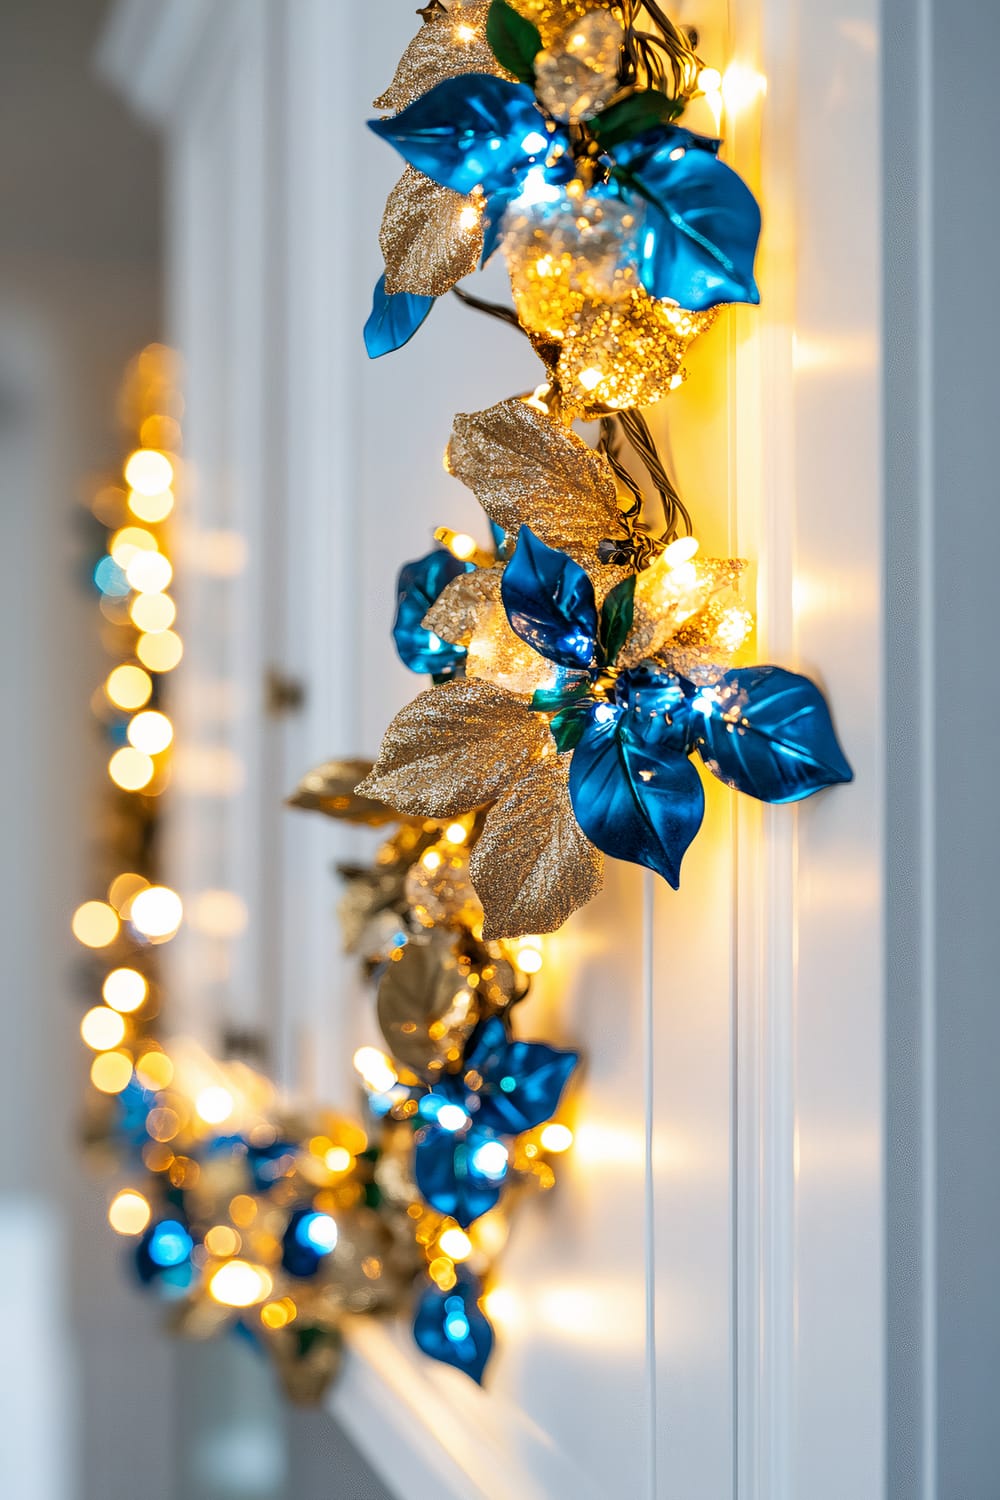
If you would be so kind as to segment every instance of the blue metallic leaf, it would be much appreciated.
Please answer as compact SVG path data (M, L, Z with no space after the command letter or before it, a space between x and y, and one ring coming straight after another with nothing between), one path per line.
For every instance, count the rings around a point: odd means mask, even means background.
M368 122L371 130L390 143L408 163L441 185L465 195L480 187L487 196L513 188L534 162L543 163L553 143L531 88L486 74L468 73L439 83L395 116Z
M370 357L374 359L403 347L413 336L429 315L436 298L403 292L387 294L384 274L377 283L374 293L372 311L364 327L365 346Z
M509 1040L499 1018L493 1017L480 1028L464 1061L465 1076L478 1074L482 1081L481 1087L466 1094L466 1107L478 1125L503 1134L515 1135L536 1127L553 1116L569 1078L579 1061L578 1053L554 1048L542 1043Z
M760 302L753 269L761 222L758 204L742 179L713 154L716 143L681 130L667 132L655 150L617 153L619 179L645 202L640 273L644 286L654 297L670 299L695 312L730 302Z
M769 803L784 803L799 800L827 786L851 781L854 776L837 740L826 702L816 685L808 679L778 667L766 665L735 669L725 673L717 687L699 691L692 700L698 750L709 770L729 786Z
M508 1170L506 1149L493 1133L477 1125L453 1131L440 1124L430 1123L415 1136L414 1170L417 1187L426 1201L441 1213L453 1216L464 1228L496 1205Z
M694 723L690 700L680 679L675 674L640 666L620 674L615 685L615 702L626 711L620 727L629 740L650 752L659 747L689 755L693 748Z
M436 548L423 557L404 566L399 573L397 583L397 608L392 632L397 652L404 665L414 672L431 674L438 678L453 676L466 657L466 648L446 643L422 625L423 618L449 582L461 574L475 570L472 563L459 561L445 548Z
M501 583L501 595L511 628L532 648L548 659L568 668L591 668L596 662L597 611L593 585L584 570L563 552L552 549L538 539L528 526L521 526L513 559L505 566Z
M414 1338L419 1348L430 1357L461 1370L480 1384L494 1345L494 1330L478 1305L482 1290L479 1281L465 1267L457 1266L455 1287L446 1292L431 1284L424 1289L417 1304L413 1327Z
M573 754L569 782L570 795L578 822L591 841L607 854L651 868L663 876L674 889L678 888L682 857L701 826L705 797L697 771L683 752L664 744L644 743L629 733L629 721L635 717L620 706L600 703L593 711L588 725Z

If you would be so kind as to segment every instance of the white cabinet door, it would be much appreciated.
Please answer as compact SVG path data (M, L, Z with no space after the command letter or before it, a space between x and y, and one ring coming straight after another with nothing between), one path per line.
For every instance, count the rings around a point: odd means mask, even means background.
M625 1495L660 1500L879 1500L883 1493L882 1091L881 593L877 174L866 142L876 135L876 11L872 0L821 8L792 0L687 0L676 16L699 27L702 51L729 73L728 155L764 194L763 308L727 313L689 360L690 382L656 416L657 429L706 550L749 556L758 597L760 657L806 670L828 688L857 781L796 809L760 810L710 783L705 828L687 858L679 895L633 867L612 864L605 893L550 942L543 983L518 1018L522 1033L580 1046L588 1062L574 1104L577 1141L554 1196L519 1211L500 1277L499 1345L485 1392L420 1357L403 1329L362 1326L334 1404L389 1483L410 1496L536 1500ZM420 337L393 358L368 364L359 335L380 265L376 228L398 164L362 126L415 25L411 0L196 0L155 6L132 0L120 9L116 36L135 94L163 119L171 165L170 234L175 339L187 358L189 494L182 520L187 579L180 596L188 654L174 707L191 766L173 797L175 869L186 896L227 889L248 914L243 931L192 931L176 976L185 1026L259 1030L284 1081L350 1105L347 1056L372 1029L370 1001L337 951L329 866L365 839L282 810L280 802L307 767L333 753L373 753L389 717L419 686L396 662L389 634L396 568L426 550L435 524L486 534L473 500L440 465L453 417L536 385L539 367L518 335L444 299ZM302 683L298 710L268 713L269 678Z

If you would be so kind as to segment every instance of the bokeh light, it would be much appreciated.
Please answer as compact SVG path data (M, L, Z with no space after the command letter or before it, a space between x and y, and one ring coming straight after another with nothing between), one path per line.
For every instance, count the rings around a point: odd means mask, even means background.
M128 506L133 515L145 522L156 524L166 519L174 508L175 498L171 489L166 489L150 496L135 490L130 491L128 498Z
M128 791L138 791L147 786L155 774L155 767L151 758L146 754L128 745L115 752L108 763L108 772L113 782L122 789Z
M133 1071L131 1059L124 1053L111 1051L100 1053L92 1062L90 1075L93 1086L102 1093L113 1095L123 1092L131 1080Z
M133 665L125 664L113 668L105 683L105 692L110 701L117 707L127 710L135 710L141 708L148 702L152 692L152 679L143 668Z
M208 1282L209 1294L221 1305L237 1308L249 1307L269 1296L273 1286L272 1278L264 1269L237 1258L229 1261L217 1269Z
M132 453L124 467L124 477L131 489L142 495L154 496L169 488L173 481L174 475L173 466L165 454L155 449L140 448Z
M140 1192L128 1188L119 1192L112 1201L108 1210L108 1221L113 1230L122 1236L135 1236L141 1234L150 1221L151 1213L149 1202Z
M105 977L102 992L105 1003L115 1011L129 1014L139 1009L145 1001L148 993L147 983L143 975L134 969L123 967L112 971Z
M196 1112L203 1121L210 1124L220 1124L231 1116L234 1108L233 1095L224 1087L215 1085L202 1089L197 1096L195 1103Z
M136 749L150 756L162 753L170 744L173 738L173 729L170 721L164 714L154 711L144 711L133 718L129 724L127 733L130 744Z
M110 905L101 901L89 901L78 907L72 917L72 931L77 940L86 947L97 949L110 945L118 935L120 923L117 914Z
M154 552L158 550L155 537L146 529L127 525L112 536L108 549L111 556L119 566L126 570L138 550Z
M161 552L137 551L131 559L125 571L125 575L131 588L143 593L159 593L166 589L172 580L173 570L169 561Z
M151 635L167 631L176 618L176 605L170 596L162 593L139 593L134 599L130 608L130 617L136 628Z
M166 629L161 632L141 635L136 646L136 653L139 659L151 672L166 672L172 670L179 664L183 654L183 645L179 636L171 630ZM139 596L143 597L159 597L157 596Z
M180 927L183 916L183 905L177 893L165 886L152 886L137 895L133 901L129 919L133 927L144 936L153 939L162 939L172 936Z
M93 1008L86 1013L81 1021L80 1032L85 1043L95 1051L109 1051L117 1047L124 1038L126 1027L123 1018L117 1011L102 1005Z

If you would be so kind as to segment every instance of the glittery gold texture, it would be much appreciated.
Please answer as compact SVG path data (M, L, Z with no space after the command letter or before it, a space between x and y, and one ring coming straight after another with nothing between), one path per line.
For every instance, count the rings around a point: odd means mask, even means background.
M471 573L461 574L449 582L422 621L423 628L432 631L449 644L468 646L477 627L484 608L489 604L499 601L503 568L480 568Z
M492 521L514 535L526 523L545 544L565 550L584 566L595 564L598 540L620 530L620 515L615 482L609 463L555 418L522 401L508 400L482 412L456 417L446 460L450 472L471 488Z
M469 855L467 847L451 848L444 844L438 844L428 853L429 864L420 858L410 867L405 880L405 898L417 921L424 927L439 925L460 925L470 928L481 922L482 913L469 873Z
M490 809L472 855L471 872L485 912L484 938L512 938L530 933L544 933L557 930L572 912L593 898L603 885L603 855L592 845L578 825L569 797L568 782L571 754L544 758Z
M486 39L485 27L490 5L488 0L465 6L449 15L438 15L426 22L405 50L389 88L374 101L374 108L398 113L441 81L471 72L485 73L506 78L511 78L497 61Z
M358 789L360 795L377 797L402 811L436 818L460 815L490 803L554 745L545 721L509 694L479 679L451 681L421 694L395 717L386 733L375 767Z
M708 329L716 319L715 309L696 314L652 298L640 287L624 299L610 305L594 302L569 319L554 372L568 413L581 416L654 405L683 380L682 361L693 339Z
M588 15L571 23L534 60L536 92L541 103L557 120L577 122L591 118L609 104L619 88L618 73L624 34L621 22L605 10L594 10Z
M380 1029L394 1057L423 1076L434 1076L448 1060L448 1052L462 1046L480 1017L476 991L467 984L468 968L463 976L451 938L436 935L427 942L409 943L397 961L388 966L379 985L377 1007Z
M417 295L440 296L477 267L483 248L482 199L476 195L466 197L439 185L409 165L387 201L380 232L380 243L386 266L386 290L390 293L406 292Z
M671 567L667 558L662 557L638 575L634 595L633 625L619 654L617 665L620 670L636 666L640 661L655 656L662 661L675 646L681 655L679 671L696 657L703 662L719 645L716 626L722 621L709 615L709 607L719 595L731 594L730 604L739 605L734 592L745 565L741 559L700 558Z
M357 796L355 786L371 769L371 762L357 759L329 760L306 774L288 801L290 805L307 810L319 811L332 818L375 826L398 821L397 814L383 803L374 799Z
M556 42L569 26L589 13L606 9L606 0L511 0L514 9L533 22L540 32L543 44L547 47Z

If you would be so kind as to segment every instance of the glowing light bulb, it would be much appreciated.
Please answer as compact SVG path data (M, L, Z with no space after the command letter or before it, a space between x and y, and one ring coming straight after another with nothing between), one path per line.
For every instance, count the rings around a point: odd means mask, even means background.
M127 1087L132 1078L133 1070L131 1059L121 1052L101 1052L92 1062L90 1075L93 1086L100 1092L110 1095L119 1094Z
M120 665L113 669L106 680L104 688L106 695L115 706L127 710L139 709L147 703L152 693L152 680L148 673L140 667L129 665Z
M95 1051L104 1052L116 1048L124 1038L126 1027L122 1016L114 1010L102 1005L93 1008L84 1015L80 1027L81 1035L85 1043Z
M421 863L424 868L430 872L438 870L443 862L442 856L436 849L430 849L425 852L421 859Z
M467 831L463 824L457 822L448 826L445 832L445 837L448 842L454 845L461 845L466 841L467 835Z
M109 904L99 901L91 901L83 904L74 912L71 925L73 934L80 943L89 948L97 949L109 946L118 935L120 925L117 914Z
M208 1283L208 1290L213 1299L222 1305L237 1308L245 1308L262 1301L270 1295L273 1287L272 1278L263 1268L242 1260L237 1259L229 1261L215 1271Z
M477 550L476 543L473 537L464 533L456 533L450 540L450 550L457 559L464 561L469 560Z
M174 669L182 659L183 647L180 637L171 630L166 629L158 633L141 635L136 646L136 653L143 665L155 672L166 672Z
M468 43L475 40L476 32L474 28L466 23L459 23L454 30L454 36L456 41L464 43Z
M473 204L469 203L462 207L459 214L459 227L464 231L471 231L479 225L480 219L479 209Z
M662 564L667 567L677 567L689 561L698 553L700 543L693 537L687 536L678 539L665 548L659 559Z
M529 974L534 974L539 972L543 966L542 944L541 938L533 935L527 935L518 941L515 958L515 963L522 973Z
M151 635L167 631L176 618L176 605L170 596L162 593L139 593L130 606L130 617L136 628Z
M174 476L173 466L165 454L153 449L138 449L129 457L124 470L124 477L130 488L140 495L149 496L159 495L171 486Z
M125 570L127 581L134 590L144 593L158 593L169 587L173 574L173 569L168 559L161 552L136 551Z
M168 1088L173 1079L174 1073L173 1065L169 1057L161 1051L149 1051L140 1057L135 1066L136 1074L144 1087L155 1090Z
M287 1326L294 1320L297 1314L297 1307L292 1299L287 1297L277 1301L268 1303L261 1309L260 1316L265 1326L273 1330L278 1330Z
M122 789L128 791L138 791L148 785L155 773L154 763L148 755L132 747L124 747L113 754L108 764L108 773L114 783Z
M153 886L141 892L134 898L129 919L133 927L146 937L153 939L163 939L173 935L180 927L183 916L183 906L179 896L167 887Z
M324 1164L330 1172L340 1173L348 1171L352 1164L353 1160L351 1153L344 1148L335 1146L328 1150L324 1156Z
M472 1154L472 1165L479 1174L495 1182L502 1180L507 1173L509 1158L507 1149L501 1141L485 1141Z
M388 1056L375 1047L361 1047L354 1055L353 1062L355 1068L370 1091L377 1093L387 1093L398 1081L398 1076Z
M439 1109L436 1116L437 1124L442 1128L453 1133L462 1130L469 1122L469 1115L461 1106L454 1104L444 1104Z
M704 67L699 72L697 80L697 87L704 93L712 93L718 91L722 84L722 75L715 67Z
M169 746L173 738L173 729L170 721L164 714L154 711L146 711L139 714L130 721L127 731L129 742L136 749L150 756L160 753Z
M461 1262L467 1259L472 1253L473 1247L469 1237L461 1228L453 1227L444 1231L439 1238L438 1243L440 1250L454 1262Z
M567 1151L573 1145L573 1133L567 1126L557 1123L550 1123L544 1127L541 1134L540 1141L543 1148L550 1153L557 1154Z
M138 1010L145 1001L148 991L147 982L142 974L132 968L119 968L112 971L106 976L102 989L102 994L106 1004L116 1011L128 1014Z
M207 1087L201 1090L196 1097L195 1104L196 1113L206 1124L220 1124L231 1116L234 1108L233 1095L224 1087L216 1085Z
M112 1229L117 1233L124 1236L135 1236L141 1234L150 1221L151 1213L149 1202L142 1194L134 1190L125 1189L119 1192L108 1207L108 1221Z
M221 1259L227 1259L236 1254L241 1247L241 1238L232 1227L225 1225L215 1225L206 1232L204 1239L205 1246L210 1254Z
M579 383L586 391L591 392L604 380L604 373L597 367L588 367L580 371L577 378Z

